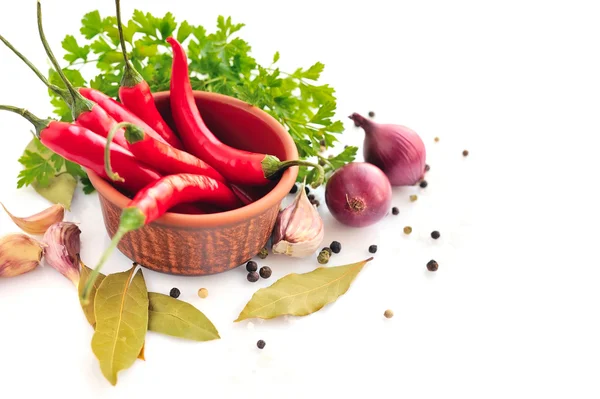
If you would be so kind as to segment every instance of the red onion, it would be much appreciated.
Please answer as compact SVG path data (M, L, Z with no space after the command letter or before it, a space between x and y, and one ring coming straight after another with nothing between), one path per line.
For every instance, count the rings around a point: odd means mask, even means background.
M352 162L339 169L332 175L327 183L325 193L326 204L334 218L343 224L354 227L362 227L371 225L382 219L386 215L390 208L392 193L390 182L384 173L374 165L362 162Z
M365 133L363 152L365 161L379 167L387 176L392 186L407 186L414 185L420 181L424 174L426 155L424 143L416 132L402 125L384 124L379 124L365 118L355 112L350 117L356 124L364 129Z

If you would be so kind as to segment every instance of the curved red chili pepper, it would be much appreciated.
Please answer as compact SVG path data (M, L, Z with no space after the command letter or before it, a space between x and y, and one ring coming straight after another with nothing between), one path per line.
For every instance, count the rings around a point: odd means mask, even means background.
M218 181L226 182L225 178L212 167L194 156L184 151L179 150L165 143L159 142L149 135L139 126L129 123L120 123L112 129L125 127L125 137L128 142L130 151L140 160L145 163L154 165L155 168L166 175L170 174L187 173L202 175L210 177Z
M120 0L116 0L117 22L121 45L122 50L125 62L125 67L119 90L119 97L122 103L156 132L168 143L174 147L180 149L184 148L181 141L164 120L156 107L152 93L148 84L134 67L128 58L123 33L120 12ZM133 121L127 121L134 123Z
M104 164L104 154L107 141L106 139L83 127L63 122L38 118L30 112L24 109L0 104L0 109L9 111L19 114L31 122L36 127L36 135L46 147L68 160L91 170L106 180L110 181L105 171ZM114 143L110 147L110 156L118 173L126 180L122 182L115 182L117 186L133 194L161 178L160 174L148 167L141 165L130 152Z
M205 161L215 168L231 183L245 185L266 185L272 180L278 178L281 172L288 167L298 165L312 166L318 168L320 176L316 183L317 187L322 181L324 173L322 167L305 161L297 160L281 162L276 156L239 150L222 143L208 128L204 122L196 105L189 77L187 59L185 52L180 43L172 37L168 37L167 42L171 44L173 51L173 59L170 92L171 111L184 145L189 152Z
M90 275L82 292L82 299L85 303L88 299L89 290L97 277L102 266L124 235L131 231L138 229L154 221L160 217L169 209L179 204L199 201L218 206L226 210L230 210L242 206L241 202L233 192L224 184L206 176L187 174L174 174L162 178L139 191L122 212L119 226L108 247L101 257L99 262Z
M111 97L100 91L92 88L78 88L79 92L83 97L96 103L102 107L117 123L128 122L139 126L150 136L154 139L168 145L174 145L169 143L154 130L135 114L128 109L122 104L118 102ZM180 149L182 145L181 143L178 139L174 144Z

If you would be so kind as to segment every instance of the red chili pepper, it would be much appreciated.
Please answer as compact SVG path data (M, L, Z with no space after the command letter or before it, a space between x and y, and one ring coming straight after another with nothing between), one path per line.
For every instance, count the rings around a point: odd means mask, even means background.
M169 143L141 119L122 104L118 102L111 97L100 91L92 88L78 88L79 92L83 97L96 103L102 107L117 123L128 122L134 124L143 128L147 135L160 142L170 146L173 145ZM181 142L177 142L177 148L181 148Z
M42 25L42 14L39 0L37 4L38 28L41 41L48 56L55 69L65 84L67 90L60 89L60 94L71 109L72 113L73 119L78 125L85 127L100 135L106 137L112 126L117 123L103 108L94 102L90 101L85 98L77 91L66 77L63 72L46 40ZM115 135L115 142L126 149L128 148L128 144L124 137L124 133L122 129ZM32 65L28 61L28 65L34 69Z
M158 170L166 175L170 174L187 173L202 175L210 177L218 181L223 182L227 181L222 175L209 165L189 153L179 150L165 143L160 142L151 137L139 126L127 122L123 122L114 126L108 136L108 142L110 142L114 131L121 128L125 128L125 137L128 142L130 151L141 161L152 165Z
M122 27L120 12L120 0L116 0L117 22L123 55L125 62L125 67L119 90L119 98L123 104L145 122L167 142L176 148L181 149L183 148L181 141L164 120L156 107L152 93L148 84L134 67L128 58L125 43ZM134 123L136 122L128 121Z
M36 130L36 135L46 147L68 160L91 170L106 180L109 180L104 167L104 154L107 141L106 139L83 127L63 122L38 118L30 112L24 109L6 105L0 105L0 110L10 111L19 114L31 122ZM155 171L150 168L140 165L130 152L113 143L110 147L110 157L114 162L119 173L124 177L126 181L116 183L119 187L133 194L150 184L158 180L161 176Z
M276 156L244 151L231 147L221 142L208 128L204 122L196 105L189 77L187 59L184 49L176 39L169 37L166 41L172 45L174 55L173 59L170 92L171 111L180 135L185 147L189 152L205 161L215 168L231 183L245 185L264 185L279 177L281 172L291 166L302 165L318 168L320 175L315 183L315 187L322 183L324 173L322 167L302 160L280 161Z
M242 205L240 201L232 191L224 184L206 176L187 174L174 174L162 178L139 191L133 199L123 211L121 215L119 227L113 237L109 246L103 254L87 281L82 294L82 301L88 301L89 289L93 284L102 266L124 235L131 231L138 229L154 221L160 217L169 209L181 203L190 203L198 201L204 202L218 206L226 210L236 209Z

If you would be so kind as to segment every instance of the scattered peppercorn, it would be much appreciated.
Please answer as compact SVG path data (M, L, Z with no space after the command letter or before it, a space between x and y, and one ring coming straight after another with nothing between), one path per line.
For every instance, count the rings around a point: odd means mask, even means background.
M399 213L399 209L397 207L393 207L392 210L392 214L394 215L398 215Z
M466 157L467 156L469 155L469 151L468 150L464 150L462 153L462 155Z
M418 196L416 195L410 195L410 197L409 197L411 202L415 202L418 198Z
M439 137L435 137L434 140L435 142L439 142Z
M337 254L338 253L341 251L341 243L337 241L333 241L330 245L330 250L331 248L332 252Z
M314 206L319 207L320 205L320 201L316 200L315 199L312 203Z
M206 298L208 295L208 290L205 288L200 288L198 292L198 296L201 298Z
M331 248L327 247L325 247L321 249L323 250L321 251L327 251L329 254L331 256L333 252Z
M254 261L248 261L246 265L246 269L248 272L252 272L257 271L258 267L257 268L257 263Z
M427 264L427 269L432 272L434 272L438 270L438 263L434 260L430 260Z
M263 349L264 348L266 344L264 340L261 340L257 341L257 346L259 349Z
M321 145L319 146L326 146L326 144L325 140L321 139L323 140L320 140L319 144Z
M392 310L388 309L384 312L384 316L389 319L390 318L392 318L394 314Z
M290 194L295 194L298 190L298 186L295 184L294 184L291 189L290 192Z
M309 200L312 201L316 198L315 197L314 194L309 194L308 197Z
M420 187L422 188L426 188L428 186L428 182L426 180L422 180L419 184Z
M325 249L321 250L317 258L319 264L327 264L330 258L330 252Z
M375 112L373 111L369 111L368 116L372 118L375 117Z
M309 190L308 186L305 186L305 191L307 195L310 193L310 188Z
M259 251L258 256L259 258L263 259L267 258L268 254L268 251L266 247L264 247Z
M434 239L438 239L440 236L440 235L439 231L434 231L431 233L431 237Z
M180 290L177 288L172 288L170 291L170 296L174 298L178 298L180 295Z
M372 253L376 253L378 248L377 249L377 245L373 245L369 246L369 252Z
M262 266L259 272L261 278L267 279L271 276L272 272L272 270L267 266Z
M404 230L403 228L404 233L408 235L409 234L412 232L412 228L410 226L406 226L405 228L404 226Z
M430 169L430 165L426 164L425 167L425 172L428 172Z
M247 280L250 282L255 282L259 280L259 274L255 271L251 272L249 272L247 276Z

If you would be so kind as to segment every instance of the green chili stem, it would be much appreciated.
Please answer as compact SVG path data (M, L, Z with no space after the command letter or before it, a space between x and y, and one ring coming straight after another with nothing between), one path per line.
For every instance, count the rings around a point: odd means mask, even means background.
M116 5L116 9L117 25L119 33L119 36L126 67L129 62L129 61L126 49L126 45L124 37L121 19L121 13L120 0L115 1Z
M301 160L292 160L288 161L282 161L279 166L278 170L284 170L292 166L305 166L312 167L317 169L318 176L316 180L311 184L311 187L316 188L320 186L323 183L325 174L324 168L320 165L312 163L307 161Z
M26 119L33 124L36 130L36 137L40 138L41 131L47 127L52 120L48 119L42 119L36 116L26 109L8 105L0 105L0 110L9 111L20 115Z
M118 175L120 174L114 172L111 165L110 154L110 146L117 131L122 128L129 125L136 126L128 122L122 122L114 125L110 130L108 134L104 152L105 171L110 179L114 181L118 181L122 182L126 181Z

